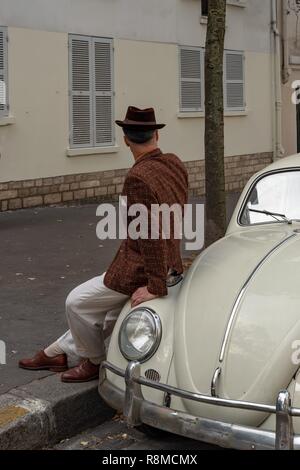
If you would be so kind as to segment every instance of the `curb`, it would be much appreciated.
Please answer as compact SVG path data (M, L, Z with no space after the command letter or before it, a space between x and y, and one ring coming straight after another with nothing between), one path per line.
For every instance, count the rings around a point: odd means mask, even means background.
M98 393L98 381L80 384L62 384L59 375L52 375L11 390L7 393L0 396L0 450L25 450L40 449L59 442L63 439L70 437L90 427L96 426L112 418L115 413L101 399Z

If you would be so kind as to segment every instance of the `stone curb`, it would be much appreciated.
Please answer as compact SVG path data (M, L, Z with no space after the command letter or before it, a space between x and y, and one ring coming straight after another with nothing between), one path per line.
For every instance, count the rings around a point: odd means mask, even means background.
M63 439L70 437L90 427L96 426L112 418L115 413L100 399L97 388L97 381L81 384L63 384L60 380L58 375L52 375L42 379L33 381L29 384L18 387L0 396L0 450L23 450L40 449L59 442Z

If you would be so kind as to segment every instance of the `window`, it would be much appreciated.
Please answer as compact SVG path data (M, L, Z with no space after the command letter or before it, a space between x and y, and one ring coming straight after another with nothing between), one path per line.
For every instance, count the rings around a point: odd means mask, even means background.
M241 7L245 7L247 3L247 0L227 0L227 4L230 5ZM208 4L209 0L201 0L201 16L207 17L208 15Z
M8 95L8 61L7 57L8 53L7 48L8 43L7 28L5 27L0 27L0 117L7 116L9 112Z
M231 110L245 110L244 83L244 55L242 52L232 51L225 51L224 78L225 84L224 89L225 109L230 111Z
M206 16L207 18L208 14L208 0L201 0L201 16Z
M201 48L183 46L179 48L180 64L180 112L198 112L204 110L204 62L205 50ZM243 52L235 51L225 51L224 56L224 105L225 111L245 111L245 89L244 66L245 60Z
M246 203L243 208L240 220L241 225L250 225L255 224L283 222L289 220L295 220L299 221L300 217L300 171L284 171L268 175L262 177L254 183Z
M92 147L108 146L114 144L113 107L113 81L112 58L113 54L112 41L113 40L74 35L70 35L69 42L70 97L70 144L71 148Z
M185 112L192 111L190 112L201 111L203 108L204 101L203 99L204 91L203 87L204 79L203 49L192 47L181 47L179 51L180 57L180 111Z

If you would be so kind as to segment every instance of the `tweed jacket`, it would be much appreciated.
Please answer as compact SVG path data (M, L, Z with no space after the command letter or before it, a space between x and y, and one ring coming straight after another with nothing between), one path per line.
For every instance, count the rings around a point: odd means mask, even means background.
M172 219L170 238L163 237L161 227L162 222L160 218L159 228L156 239L145 238L134 239L129 236L122 243L112 263L105 274L104 283L107 287L130 296L140 287L147 286L150 293L160 297L168 294L166 282L169 269L173 269L182 274L183 269L180 248L181 241L174 238L174 219ZM127 197L128 208L134 204L143 204L146 208L150 231L151 220L150 209L153 204L166 204L170 206L179 203L182 214L188 197L188 178L186 169L180 159L173 154L163 154L159 148L140 157L129 171L124 184L122 195ZM127 229L133 218L127 216Z

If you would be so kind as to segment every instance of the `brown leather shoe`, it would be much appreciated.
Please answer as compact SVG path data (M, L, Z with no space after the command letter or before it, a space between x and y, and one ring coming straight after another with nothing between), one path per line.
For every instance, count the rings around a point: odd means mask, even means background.
M33 358L25 359L19 361L19 367L24 369L33 370L49 370L53 372L62 372L68 370L68 366L66 354L62 354L52 358L48 357L43 351L39 351Z
M99 376L99 365L95 365L90 362L89 359L85 359L77 366L73 368L68 370L68 371L61 375L61 381L69 383L78 383L91 381L97 379Z

